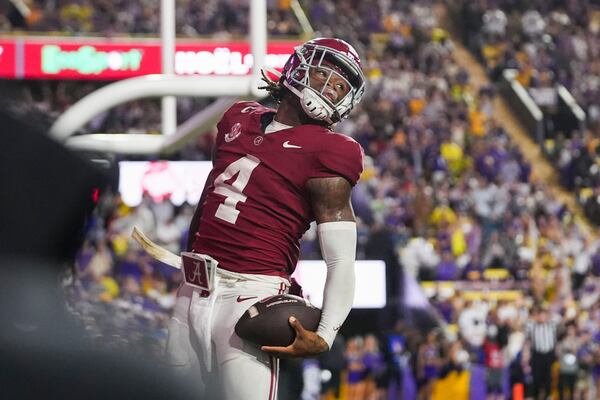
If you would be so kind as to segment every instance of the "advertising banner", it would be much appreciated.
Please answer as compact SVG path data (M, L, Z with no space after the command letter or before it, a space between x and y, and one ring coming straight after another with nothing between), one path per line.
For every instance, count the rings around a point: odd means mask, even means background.
M16 77L17 66L16 65L16 46L14 42L15 41L3 40L0 39L0 77Z
M161 74L161 56L160 39L118 40L113 39L65 38L11 38L0 40L0 78L19 79L43 79L114 80L129 78L149 74ZM193 41L187 40L176 43L175 62L175 74L180 75L218 75L233 76L250 74L253 61L249 42L237 41ZM300 42L290 41L270 42L267 47L266 65L272 68L281 69L289 56Z

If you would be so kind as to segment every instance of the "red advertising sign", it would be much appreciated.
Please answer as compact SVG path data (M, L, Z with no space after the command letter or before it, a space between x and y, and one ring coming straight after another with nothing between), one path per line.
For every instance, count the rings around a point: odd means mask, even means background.
M0 40L0 77L9 77L13 78L16 77L16 46L13 40Z
M25 38L18 44L22 46L21 59L15 58L16 41L12 39L0 40L0 46L6 47L11 56L4 59L0 52L0 77L13 78L22 77L28 79L65 79L114 80L161 72L161 52L159 40L129 40L117 41L105 39L85 39ZM175 73L179 75L246 75L250 73L253 61L249 42L197 42L187 41L176 44L175 65ZM280 69L299 42L269 42L267 49L266 64L270 67ZM21 66L22 71L17 71L17 65Z
M222 43L205 43L176 45L175 72L181 75L245 75L250 74L253 61L249 42L224 42ZM301 43L281 42L283 43L270 43L267 48L266 65L273 68L282 68L296 46Z

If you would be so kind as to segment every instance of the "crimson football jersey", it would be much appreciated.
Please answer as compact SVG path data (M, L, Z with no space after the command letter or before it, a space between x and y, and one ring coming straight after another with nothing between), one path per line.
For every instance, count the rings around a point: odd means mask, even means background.
M342 176L353 185L358 181L363 168L363 152L361 146L353 139L317 125L302 125L267 134L263 130L271 121L276 112L255 102L238 102L226 112L219 123L213 168L206 183L199 225L193 247L193 251L209 255L217 260L222 268L235 272L288 277L294 271L299 255L299 240L314 219L309 194L305 188L306 181L312 178Z

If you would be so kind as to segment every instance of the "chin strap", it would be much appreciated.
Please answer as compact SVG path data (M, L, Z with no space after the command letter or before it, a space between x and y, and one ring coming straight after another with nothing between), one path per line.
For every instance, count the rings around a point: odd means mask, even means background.
M292 85L284 81L283 84L287 88L299 98L303 109L308 116L312 119L326 122L329 124L333 124L332 117L337 111L333 108L323 99L319 95L309 88L304 88L300 91Z

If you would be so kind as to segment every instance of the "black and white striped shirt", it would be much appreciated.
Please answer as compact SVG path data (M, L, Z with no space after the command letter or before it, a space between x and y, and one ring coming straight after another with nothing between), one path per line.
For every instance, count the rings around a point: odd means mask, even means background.
M532 350L539 353L547 353L554 350L557 340L557 327L556 323L549 321L541 323L535 322L528 325L527 333L531 343Z

